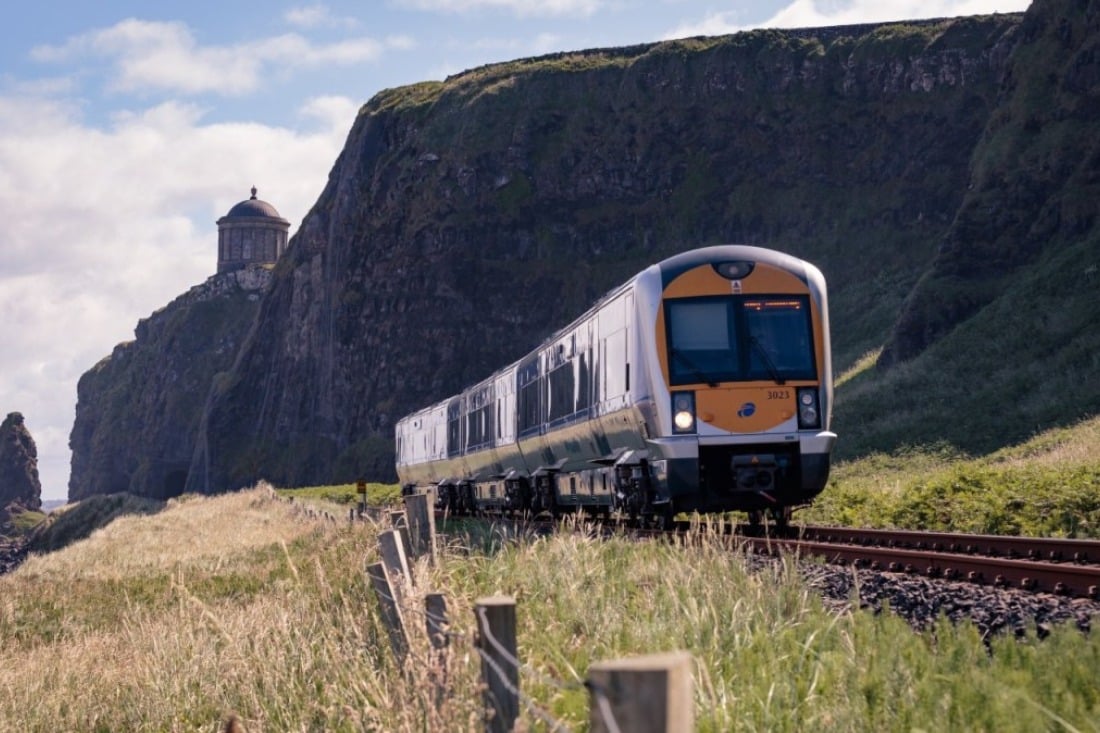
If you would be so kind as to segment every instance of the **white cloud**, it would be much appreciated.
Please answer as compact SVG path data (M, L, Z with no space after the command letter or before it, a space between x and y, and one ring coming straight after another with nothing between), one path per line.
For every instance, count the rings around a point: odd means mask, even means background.
M360 106L358 103L346 97L338 96L323 96L309 99L298 110L299 116L320 121L324 125L335 132L342 129L347 130L350 121L355 119Z
M28 80L4 78L5 85L12 93L24 96L59 96L73 92L76 86L74 76L60 76L58 77L50 77Z
M284 18L289 24L303 28L332 27L353 28L358 25L358 20L352 17L342 16L335 16L326 5L318 3L312 5L292 8L284 12Z
M588 17L599 11L604 4L604 0L399 0L398 4L419 10L461 13L486 9L492 9L509 11L518 16L567 16Z
M963 16L1024 11L1029 4L1029 0L852 0L845 2L841 0L796 0L760 23L744 23L741 11L711 13L701 21L681 24L663 35L666 39L705 35L722 35L758 27L789 28L816 27L913 19Z
M410 50L416 48L418 45L415 39L408 35L392 35L386 37L384 41L386 47L399 50Z
M257 90L269 73L300 68L315 68L324 65L351 65L380 58L387 48L407 49L412 42L406 37L397 37L392 44L367 37L359 37L326 44L315 44L303 36L293 33L225 46L199 46L186 24L128 19L108 28L79 35L58 46L39 46L32 50L32 58L42 62L63 62L92 58L103 58L113 64L110 88L120 91L162 90L190 94L213 93L225 95L239 95Z
M121 342L132 339L135 323L213 273L216 265L216 219L247 195L252 185L296 227L321 192L359 105L343 97L312 98L297 111L309 129L300 131L249 123L204 124L201 108L174 102L116 116L108 129L96 129L83 124L77 106L39 99L0 97L0 219L6 223L0 237L0 356L0 412L22 411L37 444L45 497L65 497L69 470L68 436L73 423L77 379Z

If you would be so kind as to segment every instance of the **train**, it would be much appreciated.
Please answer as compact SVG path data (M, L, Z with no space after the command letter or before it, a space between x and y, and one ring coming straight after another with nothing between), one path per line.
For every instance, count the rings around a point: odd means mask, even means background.
M551 513L580 512L621 517L641 523L670 524L677 514L747 512L749 521L787 523L793 509L809 504L826 486L836 434L829 429L834 397L826 280L817 266L789 254L759 246L722 244L685 251L651 265L600 298L589 309L524 356L457 394L401 418L395 426L396 471L404 493L433 489L438 508L453 512Z

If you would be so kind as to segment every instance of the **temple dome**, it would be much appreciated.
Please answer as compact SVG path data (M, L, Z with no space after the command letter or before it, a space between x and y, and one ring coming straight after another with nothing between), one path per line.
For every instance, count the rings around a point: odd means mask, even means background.
M257 266L270 266L275 264L287 246L290 223L279 215L274 206L257 198L257 190L255 186L251 190L251 198L234 205L226 215L217 220L219 241L217 272L222 273Z
M250 199L245 200L238 203L232 207L225 218L252 217L262 217L276 219L283 219L273 205L257 198L257 188L252 186Z

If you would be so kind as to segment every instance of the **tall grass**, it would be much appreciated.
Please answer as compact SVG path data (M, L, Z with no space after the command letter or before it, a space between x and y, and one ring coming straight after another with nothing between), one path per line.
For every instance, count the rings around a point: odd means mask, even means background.
M517 597L521 689L527 700L521 720L530 730L546 730L554 720L575 731L587 728L587 693L581 684L592 661L674 649L687 649L695 659L696 718L702 731L1015 730L1095 729L1100 715L1100 640L1060 628L1048 639L999 640L988 654L974 629L943 625L930 635L917 635L894 616L829 611L803 581L792 560L759 566L713 535L697 534L680 544L593 539L582 527L550 537L517 536L503 529L449 535L437 567L421 563L405 616L414 636L411 664L397 669L363 569L376 559L376 526L318 520L264 487L232 495L171 502L157 515L121 518L61 551L34 558L0 581L0 730L213 731L233 712L249 731L480 730L481 722L473 601L498 592ZM452 624L449 670L453 695L440 710L434 705L419 607L426 592L446 593Z

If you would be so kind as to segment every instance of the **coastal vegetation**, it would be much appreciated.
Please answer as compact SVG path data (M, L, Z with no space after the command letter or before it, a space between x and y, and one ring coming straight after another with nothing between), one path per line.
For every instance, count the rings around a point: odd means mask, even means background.
M577 731L587 727L586 669L594 662L679 648L693 655L696 722L700 731L1007 730L1087 730L1100 712L1100 638L1069 626L985 640L972 625L943 622L918 634L896 615L858 612L858 584L850 604L827 603L811 586L808 574L792 559L763 565L723 544L714 534L680 544L596 539L580 530L538 538L501 530L475 532L456 527L444 536L438 566L421 561L407 608L422 608L425 592L445 593L451 621L448 699L438 708L428 674L426 641L414 637L411 661L401 670L395 665L364 567L377 559L377 524L331 520L347 506L309 495L289 500L265 485L217 497L183 496L154 513L119 517L63 549L33 557L0 580L0 718L3 730L215 730L233 715L248 730L478 730L482 727L473 601L500 593L516 597L522 691L530 703L521 716L531 730L549 729L551 720Z

